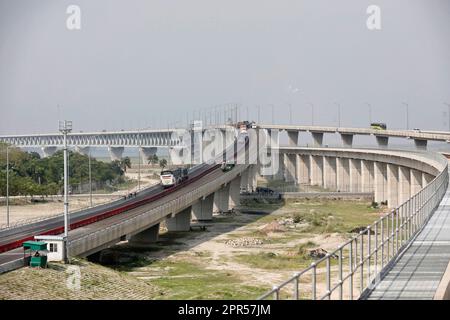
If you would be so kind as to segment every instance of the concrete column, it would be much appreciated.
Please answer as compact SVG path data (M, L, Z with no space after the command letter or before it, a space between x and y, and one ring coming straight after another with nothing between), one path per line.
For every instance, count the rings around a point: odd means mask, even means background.
M286 160L284 159L288 156L286 154L282 153L280 153L279 156L279 167L274 177L275 180L284 180L285 178L285 166Z
M201 199L196 203L192 205L192 220L197 221L208 221L212 220L213 207L214 199L214 192L209 195Z
M229 207L232 208L239 205L240 203L240 190L241 180L241 176L238 176L232 180L229 185L230 185L229 190Z
M250 165L247 170L246 170L242 173L241 182L241 188L248 191L249 192L253 192L256 190L257 184L257 179L258 169L257 165Z
M298 140L299 132L297 131L289 131L287 132L288 136L288 145L291 146L297 146L298 144Z
M55 146L49 146L45 147L42 147L41 149L43 153L43 156L46 157L47 157L51 156L56 153L57 149L57 147Z
M250 187L249 186L250 182L249 175L251 170L249 166L248 169L243 171L242 173L241 184L240 186L241 190L249 191Z
M168 163L174 165L180 165L191 164L192 160L192 154L187 154L189 153L187 148L179 147L171 147L168 149L169 157Z
M284 178L286 182L292 182L296 180L296 155L294 154L286 154L284 159L285 161L285 173Z
M158 240L160 225L159 223L145 230L130 237L129 241L129 245L130 244L134 246L145 246L153 243L157 241Z
M310 177L310 157L305 155L297 155L296 157L297 163L296 168L297 180L299 184L310 184L309 175Z
M323 159L323 172L324 188L326 188L331 190L335 190L337 185L336 182L336 176L337 178L336 169L336 158L334 157L328 157L324 156Z
M140 154L142 161L143 164L148 164L148 160L149 158L157 153L157 148L155 147L140 147Z
M349 163L350 181L350 192L360 192L361 190L361 160L353 159L349 159Z
M394 208L398 206L399 202L399 197L398 193L399 189L399 168L397 165L391 164L387 164L387 197L388 205L390 208Z
M188 231L190 230L190 226L191 216L192 207L191 206L176 214L172 214L170 218L166 218L166 225L169 232L172 231Z
M117 160L121 160L124 151L124 147L111 147L110 145L109 149L111 160L113 161Z
M313 140L313 147L318 147L322 146L323 142L323 136L324 134L320 132L311 132Z
M361 191L364 192L372 192L374 189L373 182L374 184L374 177L373 179L374 173L374 165L372 161L366 160L361 160Z
M342 142L344 147L351 147L353 142L353 134L341 134L341 136Z
M375 201L379 203L386 201L387 197L386 198L385 188L387 184L386 175L386 164L379 162L374 162L374 191Z
M311 154L310 159L310 165L311 163L310 170L310 177L311 185L315 185L322 186L323 184L323 156L312 156Z
M421 150L426 150L427 148L427 140L414 139L414 144L415 142L416 149Z
M408 200L411 196L411 178L410 169L405 167L400 166L399 169L399 188L398 192L399 196L399 204L401 204Z
M379 147L382 148L387 148L388 146L388 139L390 139L386 136L376 136L376 140Z
M414 196L417 193L422 189L422 172L418 171L419 170L410 169L410 179L411 185L410 190L411 192L410 197Z
M336 163L337 179L336 177L337 185L337 190L341 192L345 192L349 191L350 180L349 163L349 159L345 158L336 158Z
M90 147L88 146L86 147L76 146L75 149L76 152L82 155L87 156L89 155L90 151Z
M434 178L435 177L431 175L426 173L422 173L422 188L426 187Z
M229 183L225 186L224 186L218 190L214 193L214 199L213 212L228 212L229 210L229 197L230 185Z

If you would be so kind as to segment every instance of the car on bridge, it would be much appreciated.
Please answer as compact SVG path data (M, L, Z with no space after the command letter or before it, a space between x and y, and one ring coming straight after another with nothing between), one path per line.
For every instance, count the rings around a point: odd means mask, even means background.
M384 123L371 123L370 126L372 129L377 130L386 130L387 128L386 124Z

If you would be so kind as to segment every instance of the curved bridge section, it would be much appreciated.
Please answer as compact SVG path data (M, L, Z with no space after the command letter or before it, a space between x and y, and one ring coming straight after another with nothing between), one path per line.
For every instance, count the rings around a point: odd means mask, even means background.
M275 287L259 298L290 299L353 299L367 296L396 262L421 230L425 227L447 191L449 179L447 159L438 154L402 151L389 151L362 149L295 148L282 148L281 152L285 165L281 172L286 176L295 175L316 184L334 183L339 187L340 171L343 175L342 182L344 187L354 188L359 190L372 185L372 189L378 199L387 199L388 204L394 209L340 246L335 251L316 261L309 267L296 273L293 277ZM309 166L303 162L302 157L309 160ZM318 277L325 280L319 282ZM366 184L366 179L372 182ZM329 165L330 162L337 165Z

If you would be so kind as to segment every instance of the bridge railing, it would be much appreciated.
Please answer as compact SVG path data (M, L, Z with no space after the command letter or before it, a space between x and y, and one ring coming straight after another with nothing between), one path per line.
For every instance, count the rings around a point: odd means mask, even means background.
M284 282L276 286L258 299L319 299L323 300L336 299L357 299L366 295L371 291L404 250L408 247L419 232L426 224L441 201L446 192L449 181L448 164L444 170L419 192L398 207L388 213L330 253L313 262L309 267L295 274Z

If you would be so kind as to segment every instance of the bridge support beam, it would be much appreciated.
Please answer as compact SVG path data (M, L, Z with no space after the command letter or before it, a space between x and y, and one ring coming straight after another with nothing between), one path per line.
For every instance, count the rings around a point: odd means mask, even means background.
M141 147L138 149L140 149L139 151L142 161L143 164L147 164L148 163L148 159L157 153L157 148L155 147Z
M420 171L412 169L410 169L410 177L411 185L410 190L411 192L410 197L411 197L418 193L422 188L422 174Z
M46 157L52 156L52 155L56 153L57 149L57 147L55 146L50 146L46 147L43 147L41 148L43 153L43 156Z
M279 166L278 170L274 175L274 180L284 180L285 178L285 166L287 155L288 154L284 154L280 153L279 156Z
M426 187L434 178L435 177L431 175L426 173L422 173L422 188Z
M309 181L310 173L310 157L305 155L297 155L296 159L297 161L296 167L297 181L301 184L310 184L310 179Z
M426 150L427 148L427 140L414 139L414 144L415 142L416 149L421 150Z
M349 159L345 158L336 158L336 164L337 178L336 177L337 184L337 190L341 192L344 191L344 192L349 191L350 177Z
M401 204L408 200L411 196L411 178L410 169L405 167L400 166L399 169L399 192L398 190L399 198L399 204Z
M321 156L312 156L311 154L310 159L310 165L311 163L310 170L310 177L311 185L323 186L323 157Z
M157 241L159 236L160 223L157 224L130 237L129 242L130 245L135 246L145 246L153 243Z
M382 148L386 148L388 147L388 143L389 139L387 136L376 136L376 140L379 147Z
M254 192L256 189L257 185L258 169L258 165L251 165L248 170L249 171L248 176L248 185L249 191Z
M238 176L232 180L229 185L229 207L232 208L239 205L240 203L240 190L241 180L241 176Z
M319 147L323 145L323 135L325 135L321 132L311 132L313 140L313 147Z
M366 160L361 160L361 191L364 192L371 192L374 190L373 183L374 169L374 165L372 161Z
M344 147L351 147L353 143L353 134L341 134L341 139Z
M374 162L374 189L375 201L379 203L386 201L385 190L385 186L387 185L386 172L386 165L382 163L378 162Z
M75 149L76 152L80 154L85 156L89 156L90 151L90 147L89 146L85 147L76 146Z
M296 155L294 154L286 154L284 159L285 161L285 173L284 178L286 182L292 182L296 180Z
M324 156L323 159L323 176L324 188L330 189L331 190L335 190L336 188L336 177L337 179L336 172L336 158L332 157L328 157Z
M170 217L166 218L166 226L169 232L172 231L189 231L190 229L191 214L192 208L190 205L189 207L176 214L172 214Z
M298 140L299 132L297 131L289 131L287 132L288 138L288 145L292 147L293 146L297 146L298 144Z
M228 183L214 193L214 197L213 212L228 212L229 210L229 196L230 184Z
M124 151L124 147L111 147L110 145L109 149L111 160L113 161L117 160L121 160Z
M391 164L387 164L387 197L388 207L393 208L397 207L399 203L398 199L399 199L398 193L399 189L399 168L397 165Z
M214 193L211 193L211 194L201 199L196 203L192 205L192 220L197 221L208 221L212 220L212 216L214 199Z
M349 159L349 163L350 181L350 192L359 192L361 189L361 185L360 187L361 181L361 160L353 159Z

